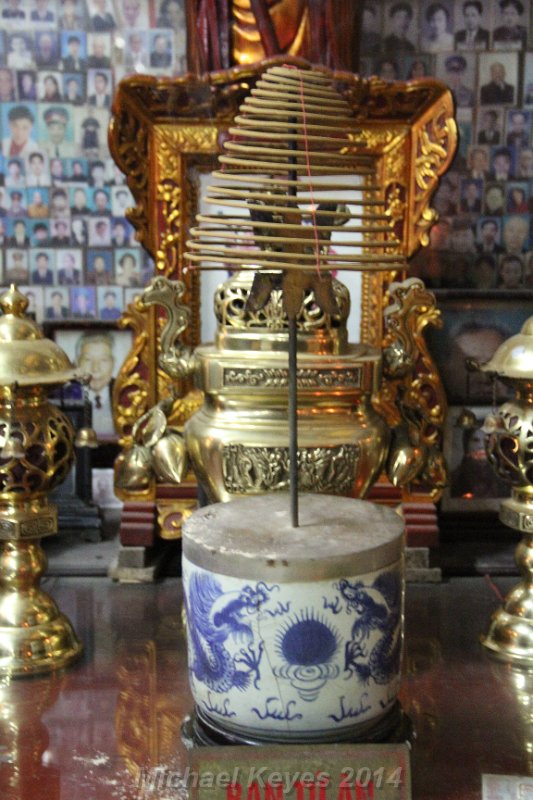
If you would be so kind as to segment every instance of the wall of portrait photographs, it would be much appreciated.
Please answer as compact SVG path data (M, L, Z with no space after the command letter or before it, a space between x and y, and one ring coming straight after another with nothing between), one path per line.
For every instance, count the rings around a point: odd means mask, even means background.
M0 128L2 147L0 162L0 280L3 285L16 281L30 299L30 307L38 321L74 319L114 321L152 274L153 265L134 238L134 232L124 215L133 202L123 174L115 166L108 151L107 136L114 87L122 77L137 72L166 76L185 70L186 45L183 0L0 0Z
M459 134L458 154L431 202L439 213L439 223L432 229L430 247L422 249L413 259L410 272L423 278L427 286L435 290L444 320L443 329L429 331L430 344L452 406L447 426L445 447L452 468L468 457L466 439L458 436L453 424L463 403L473 407L481 426L486 405L505 399L505 388L465 369L465 357L487 361L502 341L517 332L533 311L533 42L531 4L525 0L457 0L405 2L390 1L382 3L366 2L363 11L361 45L363 75L376 74L387 80L433 76L448 84L454 96ZM447 494L449 508L493 509L486 497L495 495L483 488L461 487L455 479ZM463 444L466 452L455 452Z

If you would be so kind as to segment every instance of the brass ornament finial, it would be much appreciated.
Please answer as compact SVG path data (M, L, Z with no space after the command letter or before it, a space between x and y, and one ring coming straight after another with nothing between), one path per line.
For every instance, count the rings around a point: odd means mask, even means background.
M11 314L17 317L24 317L29 304L29 302L26 296L20 292L16 285L12 283L7 291L0 296L0 308L3 314Z

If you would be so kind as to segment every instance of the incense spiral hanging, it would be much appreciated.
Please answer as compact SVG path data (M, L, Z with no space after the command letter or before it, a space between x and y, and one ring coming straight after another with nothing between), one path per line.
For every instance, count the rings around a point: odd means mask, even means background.
M329 274L332 270L393 270L405 267L405 259L390 216L385 207L382 188L375 181L375 157L356 140L359 128L353 109L337 90L332 79L322 71L275 65L263 75L242 105L225 144L225 154L219 157L221 168L213 173L217 183L209 187L205 202L228 210L226 215L198 214L196 227L192 228L187 257L191 264L203 269L250 269L257 272L249 303L254 311L266 304L272 288L282 282L285 308L289 318L298 313L306 289L313 289L317 303L326 313L335 313L335 302ZM337 232L342 232L341 247L336 247L332 241ZM347 202L346 191L351 190L352 196ZM356 189L360 199L352 199Z

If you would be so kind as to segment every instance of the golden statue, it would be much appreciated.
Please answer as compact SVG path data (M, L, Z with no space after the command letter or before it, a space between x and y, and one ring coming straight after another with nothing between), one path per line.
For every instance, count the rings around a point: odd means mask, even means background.
M197 71L225 69L235 64L248 65L278 54L299 56L338 69L354 69L356 65L358 34L358 17L357 4L349 0L321 0L313 2L306 0L234 0L228 3L224 0L214 3L217 7L216 19L209 5L198 0L189 0L188 12L191 23L188 28L196 31L198 37L191 50L191 66Z

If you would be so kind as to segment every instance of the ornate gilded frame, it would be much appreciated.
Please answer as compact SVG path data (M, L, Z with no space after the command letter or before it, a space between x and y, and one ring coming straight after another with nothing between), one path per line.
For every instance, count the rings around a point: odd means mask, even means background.
M128 214L139 240L154 259L157 274L184 281L186 288L185 300L191 309L191 324L183 337L192 347L200 342L200 278L197 272L187 270L184 255L187 232L198 205L197 189L187 177L191 165L210 167L221 150L226 132L245 96L262 73L274 63L292 63L305 66L307 61L279 56L254 65L199 76L187 75L173 79L158 79L148 76L133 76L122 81L118 87L109 137L112 155L124 174L137 204ZM365 81L352 73L323 70L331 75L352 106L362 126L353 145L377 156L377 182L381 185L388 210L401 237L406 258L428 240L428 231L436 216L429 204L439 176L447 169L456 148L456 131L451 94L443 84L432 80L407 83L387 83L375 78ZM138 418L169 393L169 378L158 366L159 336L162 324L153 307L144 308L138 300L125 311L119 325L134 329L133 347L115 383L114 398L115 418L121 446L128 450L132 444L131 428ZM397 275L382 272L363 275L361 341L381 346L384 340L383 311L388 302L387 287ZM141 499L154 499L154 491L148 489ZM177 387L180 395L185 397L190 386ZM185 401L183 415L185 420L190 409Z

